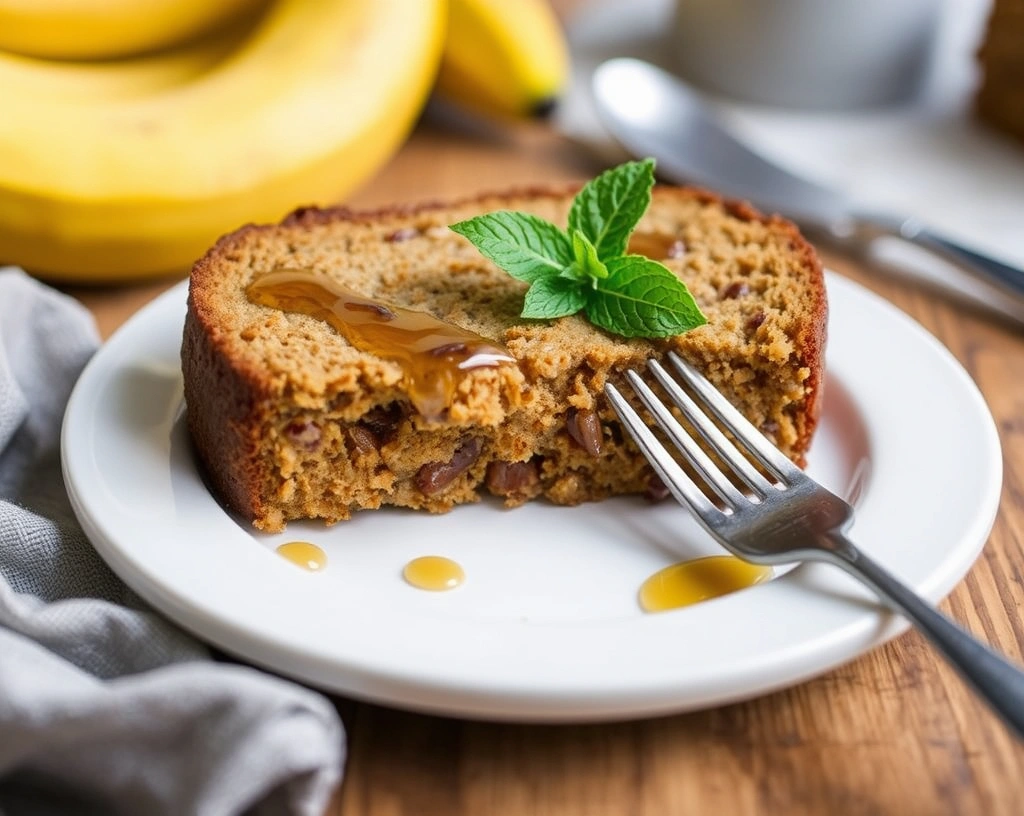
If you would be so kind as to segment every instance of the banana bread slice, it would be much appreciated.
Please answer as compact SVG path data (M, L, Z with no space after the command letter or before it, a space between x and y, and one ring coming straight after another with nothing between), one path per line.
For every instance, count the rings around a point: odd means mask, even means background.
M295 212L278 225L247 226L221 239L192 270L182 353L188 421L195 448L215 490L226 504L265 531L279 531L291 519L344 520L357 510L392 505L443 512L490 492L512 506L540 496L562 505L657 489L649 467L620 427L602 392L605 381L672 348L690 360L793 460L802 465L820 413L827 306L821 265L812 248L790 223L696 189L659 186L631 241L631 251L661 260L685 281L709 320L706 326L666 340L622 339L595 328L580 315L546 321L519 318L525 285L499 270L446 225L501 208L526 211L563 225L576 189L515 192L453 203L371 212L307 209ZM434 345L448 365L444 387L422 390L425 373L393 353L378 353L324 315L258 294L272 272L310 283L317 292L343 293L353 313L418 319L408 311L425 312L466 340ZM480 347L492 357L465 362Z

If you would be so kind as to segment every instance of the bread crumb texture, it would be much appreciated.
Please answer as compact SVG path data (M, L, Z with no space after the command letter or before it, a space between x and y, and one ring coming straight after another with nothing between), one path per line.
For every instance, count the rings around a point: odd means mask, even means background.
M685 282L708 318L708 325L668 340L623 339L594 328L581 315L541 322L519 318L525 286L487 261L447 224L499 209L526 210L564 226L574 190L538 191L485 196L467 202L363 213L339 209L298 211L277 226L247 226L224 238L193 268L182 353L189 425L197 452L218 495L262 530L279 531L291 519L345 520L356 510L392 505L441 512L490 492L512 507L540 496L559 504L575 504L625 493L658 492L648 465L624 432L603 395L604 383L621 379L623 371L674 349L693 363L793 460L802 465L820 412L827 303L821 267L814 252L789 223L689 188L655 187L652 205L634 235L635 249L658 258ZM430 422L412 410L399 364L356 349L323 320L249 303L244 290L253 280L276 269L308 269L383 303L424 311L503 344L518 362L464 372L444 419Z

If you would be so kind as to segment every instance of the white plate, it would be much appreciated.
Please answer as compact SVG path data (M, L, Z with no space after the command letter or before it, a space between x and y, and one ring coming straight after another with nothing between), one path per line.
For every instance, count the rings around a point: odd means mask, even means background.
M674 612L646 615L637 607L636 592L644 578L669 562L717 550L682 509L670 502L651 508L640 499L623 499L569 509L538 503L509 512L489 500L439 517L398 510L369 511L335 527L293 523L285 535L258 535L216 503L195 468L183 422L179 354L185 295L183 283L132 318L93 358L74 391L65 420L62 444L65 480L79 520L102 556L130 586L167 616L230 653L329 690L403 707L473 717L522 720L603 720L686 710L754 696L819 674L890 638L903 628L852 581L828 566L801 567L766 584ZM810 472L839 493L859 492L854 538L873 556L932 601L947 594L969 568L987 537L997 508L1001 477L1000 449L992 420L973 382L945 349L906 316L854 284L830 274L831 319L825 415L811 455ZM425 554L449 555L465 567L467 583L451 593L428 593L406 586L399 573L409 558ZM319 573L306 573L272 552L276 544L295 539L311 540L328 552L329 566Z

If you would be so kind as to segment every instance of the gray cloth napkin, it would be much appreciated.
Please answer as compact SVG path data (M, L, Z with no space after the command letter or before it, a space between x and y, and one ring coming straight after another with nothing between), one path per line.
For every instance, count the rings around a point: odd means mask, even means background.
M343 730L335 709L323 696L254 669L213 661L207 648L146 607L101 561L75 521L61 478L58 438L63 412L75 379L99 343L91 317L78 303L13 270L0 270L0 813L6 815L75 813L162 814L321 814L342 774Z

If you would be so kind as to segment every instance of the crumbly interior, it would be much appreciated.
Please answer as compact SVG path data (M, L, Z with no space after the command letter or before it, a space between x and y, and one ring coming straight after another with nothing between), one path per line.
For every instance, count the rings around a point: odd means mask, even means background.
M525 286L486 261L468 241L446 228L450 223L495 209L527 210L564 226L572 193L559 192L485 198L463 204L365 216L317 211L296 215L276 227L244 229L222 241L194 270L183 354L189 419L197 449L221 495L260 528L277 532L292 518L344 520L357 510L392 505L442 512L491 492L512 506L540 496L562 505L655 489L649 467L624 433L603 396L604 382L672 348L694 363L793 460L802 463L818 415L825 308L820 266L810 249L788 224L727 205L710 196L674 188L656 188L654 202L637 230L639 241L668 248L661 260L685 281L710 321L707 326L665 341L627 340L602 332L579 315L547 322L519 318ZM443 420L429 421L412 409L398 364L356 349L322 320L249 303L244 288L257 277L278 268L309 269L332 277L351 290L386 303L425 311L504 344L518 363L466 371Z

